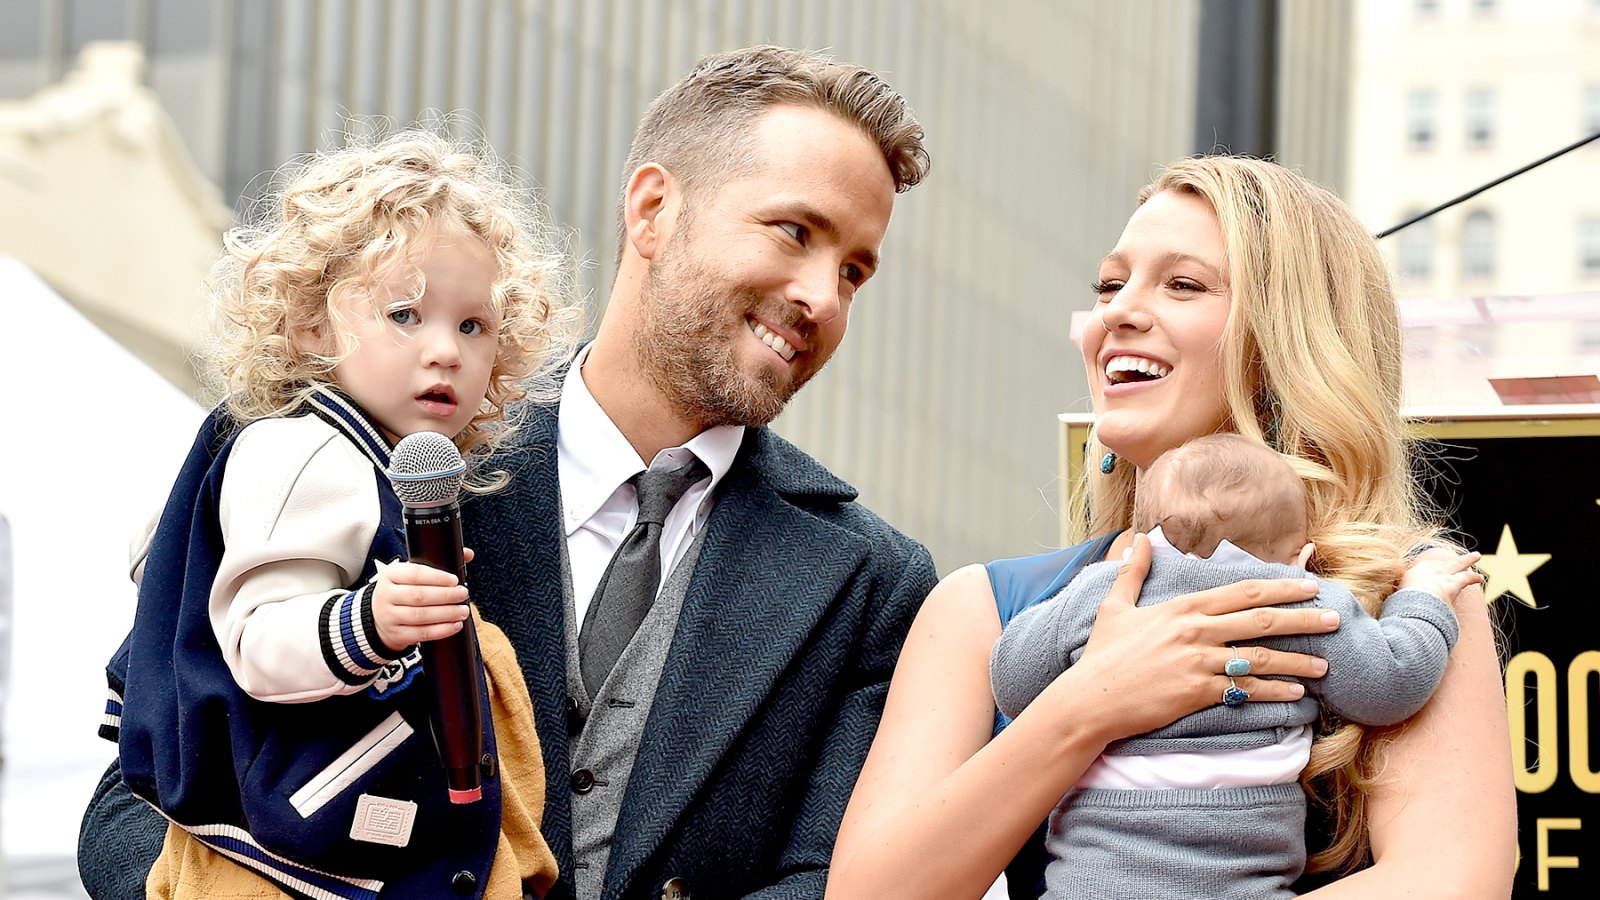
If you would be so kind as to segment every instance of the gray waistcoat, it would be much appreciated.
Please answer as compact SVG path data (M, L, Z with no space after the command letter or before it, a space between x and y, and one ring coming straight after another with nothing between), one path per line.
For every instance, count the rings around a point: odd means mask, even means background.
M581 675L577 639L579 633L568 557L563 543L561 556L564 581L568 690L585 721L581 732L573 737L571 749L574 872L567 874L579 900L593 900L601 896L612 839L625 790L700 549L708 529L701 528L664 582L656 600L599 691L599 697L588 698Z

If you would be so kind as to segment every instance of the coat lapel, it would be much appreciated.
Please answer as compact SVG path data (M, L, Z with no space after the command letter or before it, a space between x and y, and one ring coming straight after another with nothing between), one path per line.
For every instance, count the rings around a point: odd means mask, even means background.
M623 801L608 868L606 896L610 896L659 845L748 722L853 573L863 566L870 548L866 540L822 520L791 502L786 494L822 495L837 503L855 498L854 490L766 429L751 429L740 457L719 491Z
M566 655L561 547L565 537L561 524L556 441L556 412L553 406L530 405L520 441L494 459L494 465L510 471L511 483L505 490L473 498L463 511L467 542L478 553L469 573L469 587L483 618L501 628L513 645L533 703L544 759L564 761L570 758L566 720ZM566 763L546 766L546 807L541 829L564 873L572 870L572 816Z

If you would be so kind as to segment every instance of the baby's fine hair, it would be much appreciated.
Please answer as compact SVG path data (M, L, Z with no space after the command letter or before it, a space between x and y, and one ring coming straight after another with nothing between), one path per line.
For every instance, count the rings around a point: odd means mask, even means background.
M1192 439L1158 457L1140 481L1134 500L1133 526L1144 533L1160 525L1163 534L1178 550L1208 558L1223 539L1257 555L1286 535L1305 535L1309 524L1303 483L1287 459L1259 442L1235 433L1220 433Z
M503 442L514 429L504 411L530 391L529 378L569 357L581 327L582 311L574 301L567 241L529 190L521 188L487 146L457 141L426 127L412 127L389 135L349 136L341 149L297 157L275 174L270 191L247 222L223 235L224 250L205 283L214 316L208 377L224 394L228 411L239 421L290 414L319 386L335 384L333 368L355 348L347 318L356 307L349 302L405 267L440 229L462 229L487 243L498 266L489 301L500 317L497 353L484 403L456 441L471 466ZM415 300L415 292L376 310L382 316Z

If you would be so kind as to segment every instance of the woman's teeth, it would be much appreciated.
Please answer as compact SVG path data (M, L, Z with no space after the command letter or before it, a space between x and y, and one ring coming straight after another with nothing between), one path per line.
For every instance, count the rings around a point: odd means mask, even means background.
M1105 373L1108 380L1114 383L1122 383L1133 381L1153 380L1165 377L1172 371L1171 367L1147 358L1132 356L1118 356L1110 359L1106 364Z
M792 360L796 350L781 337L773 333L762 324L758 322L753 324L752 330L755 335L787 361Z

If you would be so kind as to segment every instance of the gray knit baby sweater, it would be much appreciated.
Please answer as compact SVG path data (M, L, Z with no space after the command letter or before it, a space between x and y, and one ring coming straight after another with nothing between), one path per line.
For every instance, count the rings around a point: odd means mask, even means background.
M1151 790L1073 789L1052 812L1046 843L1053 859L1045 873L1051 900L1106 898L1287 898L1305 863L1305 797L1297 783L1214 790ZM1318 578L1318 597L1286 607L1325 607L1341 614L1341 628L1330 634L1273 637L1250 643L1327 658L1329 672L1321 679L1304 679L1308 694L1296 702L1252 702L1232 709L1219 703L1146 734L1113 744L1105 753L1124 755L1253 749L1276 743L1291 729L1317 721L1319 702L1344 720L1373 725L1397 724L1418 711L1437 687L1459 630L1454 613L1440 598L1418 590L1401 590L1388 597L1377 620L1367 613L1345 587ZM1116 561L1090 565L1058 595L1015 617L1002 633L991 655L991 681L998 709L1014 718L1081 654L1098 609L1119 570ZM1299 567L1268 563L1234 565L1187 558L1155 558L1138 602L1142 607L1247 578L1307 578Z

